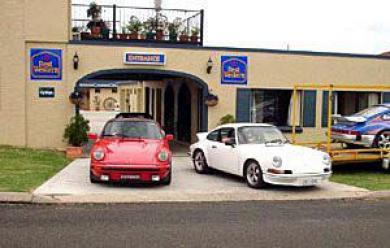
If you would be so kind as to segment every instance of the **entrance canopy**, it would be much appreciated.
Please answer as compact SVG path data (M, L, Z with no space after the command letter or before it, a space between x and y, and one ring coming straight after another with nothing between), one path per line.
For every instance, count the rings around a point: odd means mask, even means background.
M104 88L116 86L122 81L159 81L165 79L188 79L200 89L199 100L201 104L199 104L199 116L200 120L199 122L200 126L199 127L200 131L207 131L208 127L208 107L204 104L209 94L209 89L207 84L201 79L193 75L182 72L156 69L111 69L109 70L103 70L91 73L78 80L75 87L75 91L79 91L83 88Z

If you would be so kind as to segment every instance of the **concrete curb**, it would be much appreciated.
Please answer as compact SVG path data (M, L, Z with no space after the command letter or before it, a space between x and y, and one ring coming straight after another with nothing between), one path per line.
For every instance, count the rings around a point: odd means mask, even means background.
M292 195L281 197L266 197L262 198L254 197L254 195L242 196L237 196L230 194L216 194L211 197L205 197L196 193L187 195L183 197L179 197L172 195L169 197L150 199L144 196L127 195L121 194L93 195L55 195L51 196L35 195L29 193L9 192L0 192L0 204L126 204L157 203L174 203L197 202L229 202L252 201L297 201L336 200L360 200L373 200L390 199L390 190L388 191L362 192L357 192L348 196L322 197L303 197Z
M369 196L366 198L371 199L390 199L390 190L387 190L383 191L374 191L370 192Z
M33 195L29 193L21 192L0 192L0 203L17 203L22 204L31 203L33 198Z

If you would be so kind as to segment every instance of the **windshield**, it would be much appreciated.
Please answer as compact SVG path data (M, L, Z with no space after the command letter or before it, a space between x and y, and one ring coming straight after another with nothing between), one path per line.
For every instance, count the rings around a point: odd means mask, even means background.
M382 106L375 106L363 110L353 115L354 116L361 116L367 118L369 118L381 113L382 113L389 110L389 108Z
M149 139L162 139L162 134L160 130L156 124L152 122L134 121L112 121L108 122L103 131L102 136L117 136L126 138Z
M275 127L252 126L247 126L249 127L242 127L238 128L238 136L239 144L255 144L276 143L287 143L287 141L286 137L282 134L280 130Z

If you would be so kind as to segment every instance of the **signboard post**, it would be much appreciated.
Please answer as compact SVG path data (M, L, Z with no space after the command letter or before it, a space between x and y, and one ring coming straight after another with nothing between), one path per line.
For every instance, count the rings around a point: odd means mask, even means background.
M222 56L221 59L221 84L224 85L241 85L246 86L248 81L248 58L245 56Z

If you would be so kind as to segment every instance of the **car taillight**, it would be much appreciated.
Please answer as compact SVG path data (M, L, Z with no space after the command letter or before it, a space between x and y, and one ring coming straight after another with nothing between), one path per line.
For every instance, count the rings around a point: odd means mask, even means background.
M360 132L351 130L350 130L346 132L348 133L346 134L352 135L356 135L356 136L360 135Z

